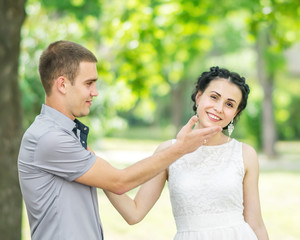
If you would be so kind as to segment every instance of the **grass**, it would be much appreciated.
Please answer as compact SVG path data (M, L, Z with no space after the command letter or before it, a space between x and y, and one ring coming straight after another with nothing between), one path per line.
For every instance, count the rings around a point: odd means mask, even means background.
M299 219L300 193L300 170L294 170L291 171L277 168L268 169L268 165L264 163L260 176L260 194L262 211L263 217L271 240L293 240L300 239ZM110 203L102 191L98 190L100 215L104 230L104 235L106 240L162 240L173 239L176 232L175 223L173 219L168 190L167 185L163 191L161 197L153 208L141 223L133 226L128 225ZM125 167L134 162L152 154L159 142L154 141L114 139L105 139L100 146L102 150L96 153L109 160L112 165L121 168ZM292 144L284 143L279 143L277 148L280 153L280 157L279 161L284 161L292 156L290 163L295 164L300 164L300 157L294 157L299 154L300 143L294 142ZM23 218L23 240L30 240L30 235L26 213L24 211ZM136 189L129 192L130 196L134 196ZM117 153L116 149L120 149Z
M271 240L293 240L300 239L299 219L300 193L300 174L293 172L266 172L262 171L260 177L260 194L263 217Z

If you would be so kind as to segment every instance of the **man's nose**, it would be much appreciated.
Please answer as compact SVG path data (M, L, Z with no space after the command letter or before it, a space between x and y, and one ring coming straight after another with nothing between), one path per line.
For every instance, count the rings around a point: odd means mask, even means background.
M96 85L96 83L92 89L91 94L93 96L98 96L98 91Z

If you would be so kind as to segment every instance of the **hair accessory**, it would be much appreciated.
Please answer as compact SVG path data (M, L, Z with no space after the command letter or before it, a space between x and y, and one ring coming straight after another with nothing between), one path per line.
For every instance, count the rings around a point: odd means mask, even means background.
M228 126L228 133L229 137L230 137L234 129L233 119Z

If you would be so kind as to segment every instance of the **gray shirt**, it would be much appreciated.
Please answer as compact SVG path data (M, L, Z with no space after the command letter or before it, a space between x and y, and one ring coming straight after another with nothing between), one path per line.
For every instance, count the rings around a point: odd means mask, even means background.
M74 121L58 111L43 104L40 116L38 115L32 125L28 128L23 137L18 158L18 167L20 184L28 215L32 240L87 240L98 240L102 239L102 231L98 207L97 193L96 188L87 186L73 181L87 172L96 160L96 156L82 147L80 140L76 137L72 131L75 125Z

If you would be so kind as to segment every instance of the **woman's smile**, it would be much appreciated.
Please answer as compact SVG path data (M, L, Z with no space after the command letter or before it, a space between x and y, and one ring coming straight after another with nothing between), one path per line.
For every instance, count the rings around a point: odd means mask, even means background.
M210 120L214 121L218 121L223 120L221 118L211 113L207 113L208 116Z

